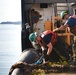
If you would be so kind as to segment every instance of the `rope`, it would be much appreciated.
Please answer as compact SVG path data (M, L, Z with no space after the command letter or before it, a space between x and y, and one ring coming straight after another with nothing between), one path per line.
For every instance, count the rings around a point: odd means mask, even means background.
M49 68L49 64L45 63L45 64L39 64L39 65L35 65L35 64L27 64L26 62L16 62L14 65L12 65L9 72L9 75L11 75L14 69L16 68L19 68L21 69L28 72L32 72L32 70L37 69L37 70L41 68L43 68L46 69L46 66L48 65ZM44 65L43 67L42 65ZM47 64L47 65L46 65Z
M11 66L13 67L11 67L8 75L11 75L14 70L14 69L19 68L25 71L26 72L30 73L34 70L37 69L35 70L41 69L45 70L46 73L51 72L53 73L53 70L58 70L60 72L69 72L67 71L72 72L76 72L75 69L76 71L76 66L71 65L67 66L63 66L63 65L58 66L54 65L54 66L49 65L48 61L47 63L37 65L33 64L28 64L25 62L17 62L13 65Z
M9 75L11 75L14 69L17 68L18 68L28 71L28 67L30 72L31 70L31 65L29 65L25 62L16 62L15 64L11 66L9 73Z

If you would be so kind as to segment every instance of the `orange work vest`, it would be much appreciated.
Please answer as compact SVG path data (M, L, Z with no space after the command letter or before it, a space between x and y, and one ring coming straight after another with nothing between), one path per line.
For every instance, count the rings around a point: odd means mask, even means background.
M40 41L39 39L40 45L45 46L46 44L43 40L42 38L46 35L51 34L52 34L52 38L50 38L52 44L53 46L56 42L57 34L56 33L51 31L52 30L49 30L42 32L40 39L41 37Z

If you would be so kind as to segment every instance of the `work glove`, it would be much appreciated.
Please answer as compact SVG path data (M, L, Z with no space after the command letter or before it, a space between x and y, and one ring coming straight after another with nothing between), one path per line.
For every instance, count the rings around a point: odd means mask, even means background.
M42 50L43 62L44 63L49 60L49 55L47 55L47 49L43 51Z
M52 31L54 32L59 31L59 28L57 28Z
M47 49L42 51L42 56L46 59L48 57L47 53Z

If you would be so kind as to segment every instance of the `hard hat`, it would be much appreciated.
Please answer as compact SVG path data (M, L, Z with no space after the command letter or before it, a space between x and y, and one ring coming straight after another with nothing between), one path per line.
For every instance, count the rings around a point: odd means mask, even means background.
M63 20L65 18L63 17L67 14L69 14L68 11L62 11L60 15Z
M34 42L36 39L36 34L35 33L31 33L29 36L29 40L32 42Z

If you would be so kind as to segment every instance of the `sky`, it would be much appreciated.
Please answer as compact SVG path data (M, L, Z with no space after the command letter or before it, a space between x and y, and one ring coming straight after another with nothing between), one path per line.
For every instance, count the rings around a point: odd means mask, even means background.
M21 0L0 0L0 22L5 21L21 21Z

